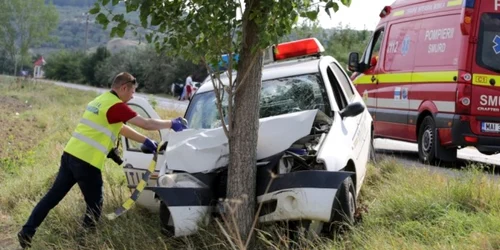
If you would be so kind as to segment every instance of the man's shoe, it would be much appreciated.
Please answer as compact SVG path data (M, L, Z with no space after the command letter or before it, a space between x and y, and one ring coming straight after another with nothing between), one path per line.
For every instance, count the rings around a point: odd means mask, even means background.
M25 232L21 231L17 234L20 246L24 249L26 248L30 248L31 246L31 240L32 238L24 233Z

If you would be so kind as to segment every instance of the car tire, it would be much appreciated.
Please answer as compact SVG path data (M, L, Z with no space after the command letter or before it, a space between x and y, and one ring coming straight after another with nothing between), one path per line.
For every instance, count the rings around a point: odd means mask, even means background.
M431 116L426 116L423 120L419 128L418 139L418 153L420 161L426 164L431 164L435 162L436 158L435 151L435 146L436 148L434 137L436 136L435 131L436 126L434 120Z
M327 234L331 235L335 233L343 232L347 228L354 225L355 221L355 212L357 207L356 200L356 196L355 187L351 177L347 177L343 182L337 192L332 209L332 219L331 223L327 223L323 231Z
M171 215L169 210L165 203L162 200L160 203L159 215L160 217L161 229L161 233L166 236L171 237L175 236L175 229L173 225L173 222L171 222Z

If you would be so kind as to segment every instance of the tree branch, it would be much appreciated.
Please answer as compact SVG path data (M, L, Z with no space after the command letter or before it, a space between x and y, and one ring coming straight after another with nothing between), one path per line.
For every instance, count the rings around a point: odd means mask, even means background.
M224 115L222 109L222 104L223 94L222 97L221 99L220 89L219 88L221 84L223 85L220 79L220 76L217 76L217 80L218 86L216 86L216 82L214 78L214 74L209 71L209 74L213 85L216 98L216 103L219 114L220 114L222 126L225 134L228 139L229 139L229 132L224 120ZM201 59L207 70L210 68L204 56L202 56ZM222 86L222 90L224 94L224 89Z

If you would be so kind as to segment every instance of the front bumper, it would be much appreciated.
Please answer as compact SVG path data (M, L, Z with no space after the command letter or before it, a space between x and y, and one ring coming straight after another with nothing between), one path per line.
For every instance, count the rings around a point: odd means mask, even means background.
M259 217L260 223L293 220L311 220L327 222L332 220L332 209L335 205L337 191L344 180L355 173L349 172L333 172L318 170L301 171L278 175L274 178L270 177L268 172L258 170L257 201L262 207ZM213 211L218 199L224 196L216 190L214 185L210 187L191 188L181 187L149 187L168 207L172 217L176 236L188 235L194 233L200 223L206 223L208 215Z

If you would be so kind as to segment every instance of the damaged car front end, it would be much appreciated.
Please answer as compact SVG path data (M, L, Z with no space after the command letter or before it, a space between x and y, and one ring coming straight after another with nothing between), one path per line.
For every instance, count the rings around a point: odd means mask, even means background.
M333 119L341 119L337 113L332 119L316 109L284 114L260 119L257 152L257 205L261 207L259 218L260 223L307 220L319 222L321 225L333 222L337 213L334 211L342 208L342 199L349 201L348 197L339 197L339 190L345 187L346 182L351 185L347 194L356 195L354 185L356 172L345 169L350 156L342 147L349 147L349 141L344 141L338 136L334 147L325 142L336 133L329 133L332 127L338 126ZM183 236L197 232L199 224L205 224L214 216L220 216L224 211L218 204L219 200L226 197L228 153L228 142L221 127L211 129L193 130L172 134L166 148L166 163L159 176L157 187L147 187L153 191L161 202L160 209L163 230L173 236ZM338 151L338 155L333 152L326 152L325 148ZM347 211L346 215L354 212ZM343 146L335 149L339 144Z

